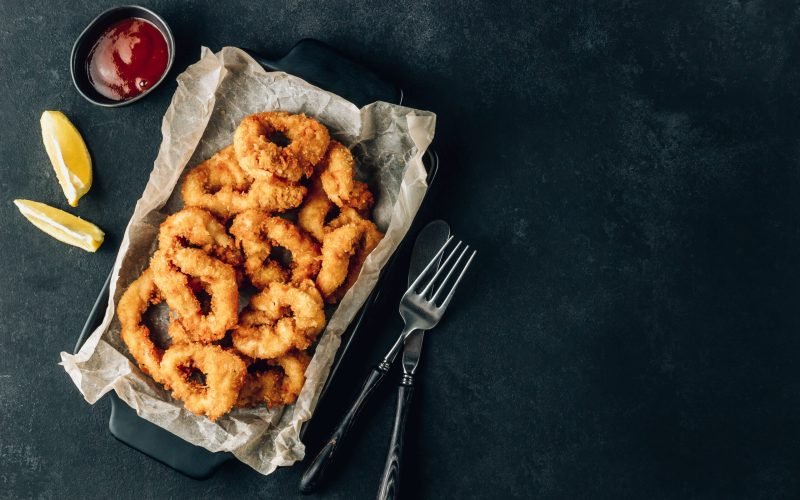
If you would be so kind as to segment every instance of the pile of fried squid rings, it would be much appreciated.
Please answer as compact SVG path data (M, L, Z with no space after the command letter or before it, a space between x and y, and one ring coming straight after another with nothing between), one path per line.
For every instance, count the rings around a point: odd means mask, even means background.
M181 189L185 208L167 218L159 228L158 247L147 268L126 290L116 306L123 340L141 370L166 388L192 412L215 421L235 407L272 406L294 404L305 381L305 371L311 359L307 353L326 324L325 303L336 304L356 280L366 258L384 236L369 218L374 199L367 185L355 179L355 163L350 150L330 137L327 128L311 117L280 112L263 112L246 117L235 130L233 143L186 173ZM150 306L163 302L169 307L168 347L155 340L144 316ZM241 288L249 286L256 288L244 310L239 310Z

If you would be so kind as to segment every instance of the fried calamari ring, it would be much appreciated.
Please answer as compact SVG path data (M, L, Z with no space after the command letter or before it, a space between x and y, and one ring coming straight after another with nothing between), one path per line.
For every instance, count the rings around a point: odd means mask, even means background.
M246 375L246 364L239 356L218 346L193 343L191 344L174 344L165 351L161 364L162 372L172 391L172 396L184 402L186 408L198 415L206 415L210 420L214 421L231 410L236 401ZM198 370L202 375L204 382L194 380Z
M304 280L295 286L274 282L269 284L268 288L251 297L249 306L241 314L239 323L232 333L233 346L244 355L257 359L266 359L275 358L284 354L293 348L304 349L308 348L325 325L324 301L312 280Z
M247 209L259 209L272 212L282 212L300 206L307 191L304 186L280 179L276 177L268 177L260 179L255 179L247 194L246 202L242 208L235 213L239 213Z
M314 237L318 242L322 242L324 237L326 220L336 206L356 209L360 214L365 214L371 207L374 201L372 194L365 183L357 181L353 178L354 170L354 161L350 152L341 144L332 140L325 156L318 166L319 174L312 177L308 194L298 213L298 225Z
M151 305L160 303L163 299L153 280L153 273L151 269L147 269L133 282L129 286L118 302L117 313L121 326L120 336L142 371L152 377L156 382L164 383L160 366L164 351L151 340L149 328L142 323L142 316Z
M243 259L241 253L234 240L225 230L225 226L221 223L210 213L200 208L194 207L188 207L170 216L161 224L159 232L159 248L163 250L184 247L193 247L198 248L230 265L239 265Z
M339 142L332 140L326 153L318 166L322 186L329 199L339 207L352 207L360 212L364 212L370 209L374 201L373 196L366 183L355 180L355 163L351 152Z
M270 359L269 363L280 367L283 371L283 376L279 387L275 387L269 392L267 402L269 406L280 405L288 405L295 402L305 382L305 372L312 358L306 353L299 351L294 351L271 361Z
M335 206L330 200L324 190L321 182L318 176L314 176L306 198L303 204L298 211L297 220L299 226L319 242L322 242L324 235L324 228L327 216Z
M171 310L178 316L177 320L192 342L210 342L221 339L237 322L239 293L236 278L236 273L233 267L209 255L199 248L166 248L158 250L151 260L155 283L161 291ZM201 287L210 297L209 312L205 311L195 292L197 286Z
M270 257L273 247L283 247L291 253L292 282L315 277L320 268L319 245L286 219L270 216L269 213L257 210L248 210L236 216L229 230L245 254L245 272L255 287L263 288L274 281L287 281L287 274L280 264Z
M272 388L279 386L281 379L281 373L277 370L270 367L263 360L255 364L248 365L248 371L234 407L246 408L257 407L267 402L267 397L273 390ZM267 367L261 367L262 362Z
M322 263L320 271L316 279L316 284L327 302L333 303L337 300L334 295L343 284L347 278L351 260L355 260L354 256L358 249L358 245L361 239L361 232L358 226L354 224L349 224L329 231L324 235L322 249Z
M354 209L345 208L338 217L330 222L323 240L322 251L322 266L315 282L327 303L337 303L355 282L367 257L382 239L383 235L372 222L361 217Z
M269 176L254 181L239 165L233 146L228 146L218 152L209 159L193 168L186 176L181 189L182 197L186 206L195 206L203 208L224 219L251 208L257 208L274 212L282 212L300 205L306 193L306 187Z
M207 160L194 167L186 176L181 188L182 197L186 206L196 206L204 208L223 217L227 217L234 213L236 206L243 204L252 179L239 167L232 144L217 152Z
M330 138L328 130L317 121L302 114L293 115L283 111L257 113L244 118L234 133L234 145L239 164L247 173L256 178L274 175L280 178L295 182L304 177L309 177L327 149ZM281 134L288 141L288 145L282 146L275 142Z
M305 372L311 360L309 355L301 351L292 351L280 357L269 361L266 369L249 371L252 366L248 368L249 372L240 393L236 406L243 407L254 407L265 403L270 407L293 404L296 400L305 382Z

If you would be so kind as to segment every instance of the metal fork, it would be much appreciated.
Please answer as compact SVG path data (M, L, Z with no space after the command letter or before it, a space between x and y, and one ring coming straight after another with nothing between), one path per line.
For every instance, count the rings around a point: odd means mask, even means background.
M443 263L436 269L438 264L453 240L452 235L444 244L404 294L400 303L400 314L405 324L403 329L397 340L381 362L372 369L358 396L317 456L312 461L301 478L300 491L307 494L313 491L322 481L339 445L352 426L368 398L383 379L404 343L405 339L416 330L430 330L438 324L453 297L456 289L476 254L473 249L462 268L461 264L469 249L468 245L461 249L462 242L458 242L449 252ZM452 284L448 285L457 269L461 269ZM459 257L450 265L456 253Z
M394 424L389 443L389 448L379 486L377 500L396 500L400 494L400 475L405 430L415 384L415 373L419 362L424 332L437 325L454 294L455 290L475 256L475 250L470 254L463 266L461 264L470 248L466 246L459 252L462 242L458 242L432 277L428 278L430 265L423 270L401 299L400 313L406 324L402 335L405 339L402 359L403 375L398 386L397 406ZM451 278L460 268L460 272L453 283L449 285ZM457 253L459 257L450 265ZM441 257L441 250L437 256Z
M439 301L443 292L448 291L445 287L469 249L468 244L463 248L456 261L450 268L444 280L439 281L443 272L447 270L450 263L460 248L463 242L459 240L430 279L429 274L441 260L444 252L453 240L451 235L437 253L407 290L401 299L399 311L405 325L399 337L379 366L388 370L408 336L416 330L430 330L438 324L451 300L457 287L477 252L473 250L458 276L443 301ZM438 289L432 290L438 280L439 284Z

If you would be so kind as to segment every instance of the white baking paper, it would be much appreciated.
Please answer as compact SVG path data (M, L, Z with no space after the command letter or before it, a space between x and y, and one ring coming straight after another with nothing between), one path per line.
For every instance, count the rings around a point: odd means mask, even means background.
M215 54L203 47L200 60L178 77L178 88L162 121L163 139L148 183L128 225L113 269L108 306L101 326L95 330L77 354L61 352L61 363L87 401L92 404L112 389L142 417L195 444L212 451L228 451L262 474L269 474L279 466L289 465L304 458L304 446L298 437L302 424L311 416L334 359L343 332L374 287L380 271L407 232L426 191L426 172L421 159L434 136L435 114L377 101L361 109L340 97L313 86L296 77L280 72L267 72L242 50L228 47ZM236 126L245 115L266 110L281 110L314 116L328 127L334 137L352 148L359 165L359 177L368 181L377 198L373 218L386 235L367 260L359 278L331 316L307 370L307 380L296 404L285 408L236 409L215 423L193 414L138 369L120 339L114 305L128 285L145 269L156 244L157 227L167 214L180 208L180 197L174 193L184 170L211 156L215 152L230 143Z

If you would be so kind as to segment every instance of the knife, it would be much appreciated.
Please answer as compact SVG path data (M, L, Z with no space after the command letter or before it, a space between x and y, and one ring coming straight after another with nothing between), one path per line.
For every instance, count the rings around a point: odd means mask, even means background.
M419 330L413 332L406 338L403 349L402 362L403 374L398 389L396 414L387 457L381 479L377 499L382 500L393 499L399 497L400 481L400 466L406 422L414 387L414 376L419 362L425 331ZM430 259L444 243L450 235L449 225L444 221L438 220L428 224L422 231L416 240L409 271L409 287L428 263Z
M401 335L380 363L372 369L359 394L330 437L303 474L298 489L305 494L311 493L321 484L328 469L333 460L339 445L349 431L369 397L385 376L403 344ZM409 271L408 284L412 283L434 256L448 238L450 231L449 225L445 221L438 220L428 224L419 232L412 251ZM414 337L418 336L416 354L418 360L422 342L422 332L415 332L406 339L406 345ZM414 356L412 352L409 356L409 360ZM406 358L405 347L403 357Z

